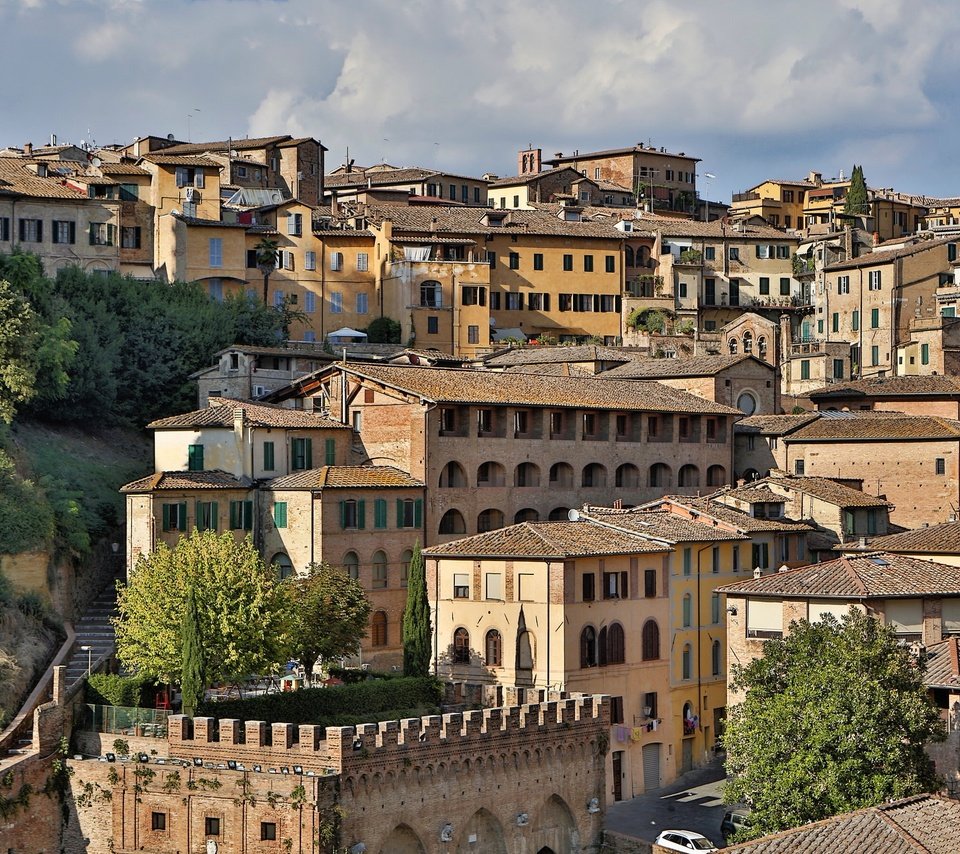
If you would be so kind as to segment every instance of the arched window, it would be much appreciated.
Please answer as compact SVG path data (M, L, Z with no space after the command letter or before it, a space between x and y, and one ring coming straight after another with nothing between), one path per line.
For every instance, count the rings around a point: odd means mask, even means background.
M387 567L387 556L381 549L373 554L372 563L372 589L383 589L388 586Z
M685 644L682 653L682 679L690 679L692 671L692 649L690 644Z
M724 485L726 479L725 468L720 465L711 465L707 471L707 485L709 486L718 487Z
M477 487L496 487L505 485L505 476L503 466L495 462L488 461L483 463L478 467L477 474Z
M625 266L629 267L633 267L635 265L634 252L633 248L629 245L625 245Z
M592 626L586 626L581 633L580 640L581 662L581 668L585 668L592 667L597 665L597 643L596 632Z
M349 551L344 556L342 562L343 567L349 577L355 580L359 580L359 558L355 551Z
M672 481L672 472L670 468L667 464L658 462L650 466L648 477L648 485L652 487L661 487L670 486Z
M498 529L504 527L504 516L502 512L495 508L490 508L481 512L478 517L477 524L477 532L481 533Z
M379 610L372 615L371 624L371 642L373 647L379 647L386 646L388 642L387 621L387 617L386 612Z
M765 337L762 336L758 338L757 343L758 357L765 360L767 353L767 341Z
M607 638L607 660L608 664L623 664L625 661L625 637L623 627L618 623L613 623L609 628Z
M462 534L466 533L466 527L463 515L457 509L451 509L446 512L441 519L438 531L439 534Z
M640 473L638 468L634 464L626 463L621 465L616 469L615 478L615 483L616 487L635 488L640 486Z
M692 623L692 599L691 594L687 593L683 595L682 604L682 627L690 627Z
M738 350L738 339L734 337L731 337L728 342L729 350L730 354L737 354Z
M539 521L539 514L537 510L530 508L518 510L514 518L514 523L517 524L527 522L535 522Z
M461 627L456 629L454 633L453 654L453 662L456 664L470 664L470 650L469 633L465 628Z
M283 552L278 552L273 558L271 563L276 566L278 576L281 580L289 578L294 575L294 571L292 562L288 555Z
M749 482L760 479L760 474L758 470L751 468L749 468L744 471L742 475L743 479Z
M562 521L567 520L570 508L562 506L551 509L548 517L549 521Z
M757 409L757 400L750 392L742 392L737 399L737 407L744 415L749 416L753 415Z
M644 624L642 630L642 657L643 661L654 660L660 659L660 634L657 622L652 619L648 619Z
M753 334L749 331L745 331L743 334L743 354L751 354L753 349Z
M540 469L533 462L525 462L516 466L514 474L514 487L540 487Z
M712 665L712 675L717 676L721 675L722 661L722 654L720 641L715 640L712 645L711 655Z
M694 487L699 486L699 470L694 464L686 464L680 468L678 475L678 486L683 487Z
M573 488L573 468L567 463L562 462L552 465L549 474L549 483L551 487L569 488Z
M401 556L400 573L400 586L406 588L408 584L410 564L413 555L412 550L408 549L402 552Z
M606 468L602 465L598 463L593 463L584 467L582 474L582 487L606 487Z
M487 666L502 666L502 640L499 630L491 629L486 633L485 640L485 658Z
M420 305L423 307L437 308L442 306L442 287L440 282L431 280L424 280L420 286Z
M450 461L444 467L441 472L438 485L442 488L466 488L468 483L465 471L459 463L454 461Z

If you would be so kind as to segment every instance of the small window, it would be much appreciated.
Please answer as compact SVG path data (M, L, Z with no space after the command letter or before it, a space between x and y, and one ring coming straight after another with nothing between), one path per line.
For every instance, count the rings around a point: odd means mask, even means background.
M204 471L204 446L201 444L193 444L188 446L188 471Z
M456 630L454 634L453 661L456 664L470 664L470 648L469 635L466 629L462 627Z
M582 577L582 598L584 602L595 601L595 573L585 573Z
M204 832L206 836L219 836L221 833L221 820L219 817L209 816L205 816L205 825Z
M435 316L429 316L427 319L427 334L438 334L439 330L439 318Z
M573 254L563 254L563 271L570 272L568 271L573 271Z
M165 831L167 824L167 815L163 812L151 812L151 829L154 831Z
M647 569L644 573L644 595L648 598L656 597L657 593L657 572L653 569Z
M468 574L464 573L454 573L454 598L463 599L468 599L470 595L470 578Z
M502 579L503 577L501 573L487 573L485 576L485 599L498 601L503 599L503 586Z
M536 271L542 271L544 267L543 253L534 253L533 260L533 269Z
M287 502L274 502L274 521L276 528L287 528Z
M945 458L936 458L935 463L935 469L936 475L940 476L944 476L946 473Z
M801 459L795 460L795 474L799 476L803 476L805 472L805 461Z
M622 724L624 721L624 716L623 697L621 696L610 697L610 702L611 724Z
M275 841L277 838L277 826L275 822L261 822L260 829L260 837L261 841Z

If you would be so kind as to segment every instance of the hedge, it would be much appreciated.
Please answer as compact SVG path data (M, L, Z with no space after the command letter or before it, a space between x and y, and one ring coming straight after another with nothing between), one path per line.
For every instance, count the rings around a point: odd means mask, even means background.
M384 680L371 680L356 684L284 692L245 699L224 701L207 701L199 705L196 715L245 720L326 726L344 726L365 722L374 722L435 713L439 708L442 696L442 687L439 681L431 677L413 677Z
M86 687L86 701L92 704L128 707L139 707L143 705L143 699L144 688L149 685L153 685L153 680L145 677L127 676L95 673L89 677Z

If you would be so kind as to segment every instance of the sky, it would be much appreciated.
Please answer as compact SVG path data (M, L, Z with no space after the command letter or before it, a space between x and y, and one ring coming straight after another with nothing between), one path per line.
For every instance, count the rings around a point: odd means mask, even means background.
M347 148L358 166L378 162L443 169L462 174L516 175L516 151L532 144L545 156L647 143L699 157L699 192L720 201L767 178L800 178L815 170L831 178L862 163L868 185L933 196L960 196L955 150L960 122L960 4L951 0L504 0L0 0L6 86L0 117L0 145L45 144L54 132L60 142L124 143L148 133L195 141L282 134L313 136L326 145L328 170L345 161Z

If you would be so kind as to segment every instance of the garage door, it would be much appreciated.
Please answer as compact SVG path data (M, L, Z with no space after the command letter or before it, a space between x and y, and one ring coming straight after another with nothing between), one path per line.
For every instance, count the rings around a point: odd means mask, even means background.
M657 743L644 745L642 751L642 757L644 784L645 791L651 791L660 787L660 760L661 744Z

